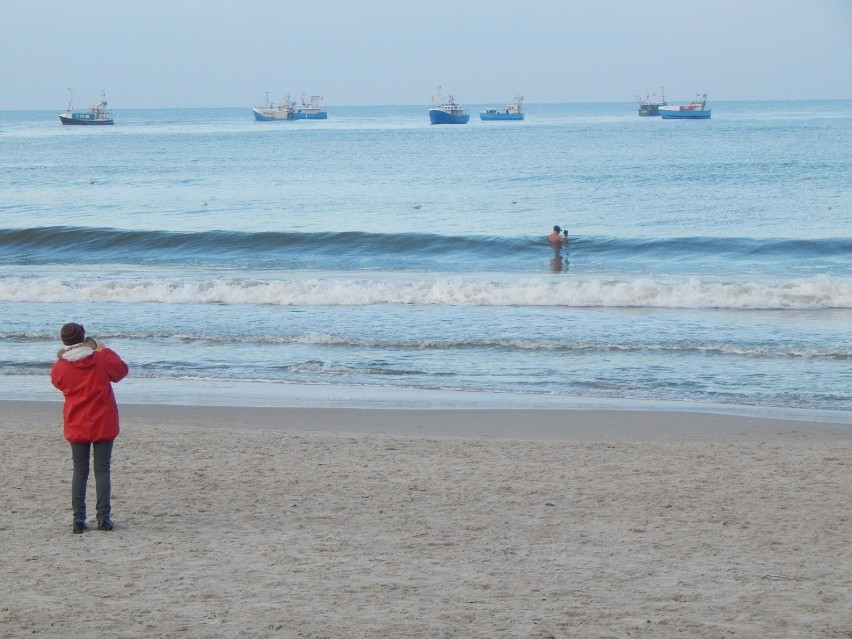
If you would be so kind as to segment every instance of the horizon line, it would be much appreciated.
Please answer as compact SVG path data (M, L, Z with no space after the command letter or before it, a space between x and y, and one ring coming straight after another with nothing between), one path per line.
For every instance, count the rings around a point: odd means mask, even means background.
M725 103L748 102L805 102L818 101L822 102L835 101L852 101L852 98L760 98L712 100L708 99L708 102ZM167 105L155 106L138 106L110 107L111 110L141 110L184 109L188 110L203 109L234 109L253 108L253 105L244 105L214 106L171 106ZM594 104L632 104L642 97L638 96L629 100L596 100L531 102L524 100L527 105ZM325 104L326 108L379 107L430 107L428 102L415 103L361 104ZM0 107L0 112L29 111L49 111L62 110L62 107L37 107L15 108ZM476 106L494 104L495 100L485 102L468 102L461 106L472 105ZM687 100L687 98L679 99L668 100L669 103Z

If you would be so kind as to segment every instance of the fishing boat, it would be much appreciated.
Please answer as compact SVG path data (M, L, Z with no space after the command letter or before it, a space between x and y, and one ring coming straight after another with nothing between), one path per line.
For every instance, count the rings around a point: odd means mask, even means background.
M490 108L480 112L480 119L484 121L499 120L524 120L524 115L522 108L523 95L518 95L514 97L513 102L503 109Z
M73 94L69 102L66 111L58 115L63 125L114 125L114 120L111 113L108 109L105 94L102 93L102 99L96 106L92 106L84 111L73 111Z
M654 94L648 93L644 98L637 96L637 100L639 105L638 112L639 116L660 116L659 108L662 107L667 106L663 89L661 98Z
M441 87L438 86L436 94L432 99L432 106L429 110L430 124L466 124L469 120L469 114L462 109L462 107L455 102L454 96L450 95L446 102L441 95Z
M662 119L709 119L711 116L711 109L706 108L707 94L700 94L687 105L661 106L659 109L659 114Z
M312 119L327 119L327 113L322 103L322 96L313 96L307 101L302 97L301 106L297 106L296 100L291 100L289 94L277 105L269 102L267 92L267 101L265 106L252 108L254 116L257 121L279 121Z
M310 96L309 100L307 103L302 95L301 107L295 110L291 119L327 119L327 113L322 102L322 96Z
M268 93L267 94L266 106L260 107L255 107L252 109L254 116L257 121L276 121L291 120L296 107L295 101L291 101L289 95L285 96L281 103L277 105L269 102Z

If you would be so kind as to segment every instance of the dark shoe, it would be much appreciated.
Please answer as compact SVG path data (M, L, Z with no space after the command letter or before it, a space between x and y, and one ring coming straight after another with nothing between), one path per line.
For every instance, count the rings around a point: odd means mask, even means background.
M72 526L72 530L74 534L81 534L86 530L87 526L85 520L74 520Z
M112 531L114 527L112 522L109 517L105 517L98 521L98 530L105 531Z

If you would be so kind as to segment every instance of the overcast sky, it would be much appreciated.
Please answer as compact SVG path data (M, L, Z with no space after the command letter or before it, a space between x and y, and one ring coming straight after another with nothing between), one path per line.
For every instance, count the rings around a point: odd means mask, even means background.
M105 91L112 108L247 106L263 102L268 91L273 102L286 95L323 94L327 105L428 104L437 84L464 104L508 102L515 93L523 93L528 103L626 101L664 87L668 100L688 99L703 91L713 100L852 99L852 0L397 0L115 0L104 2L77 0L0 0L0 109L62 109L68 103L68 88L74 88L75 106L86 106Z

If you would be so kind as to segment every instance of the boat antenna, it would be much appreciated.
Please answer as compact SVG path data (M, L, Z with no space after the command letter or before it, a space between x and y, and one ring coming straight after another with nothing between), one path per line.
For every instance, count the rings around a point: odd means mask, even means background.
M66 89L69 91L70 96L69 97L69 102L68 106L66 110L69 112L72 110L73 96L73 89L69 88Z

